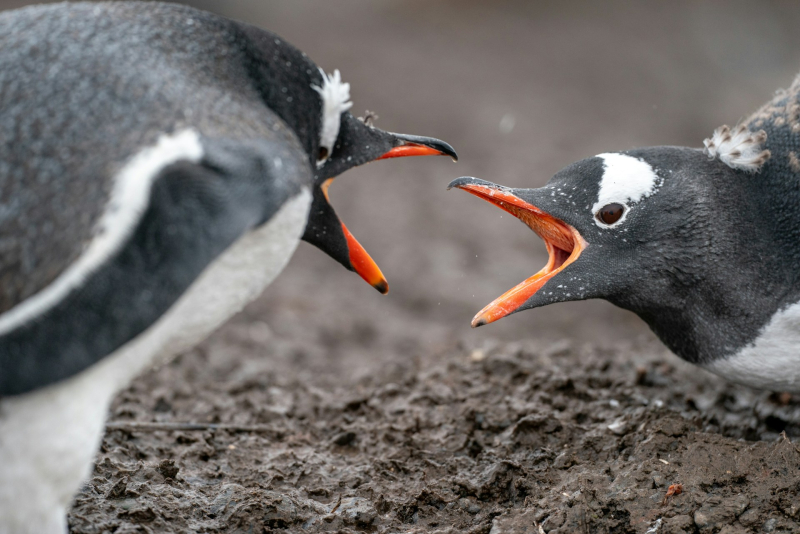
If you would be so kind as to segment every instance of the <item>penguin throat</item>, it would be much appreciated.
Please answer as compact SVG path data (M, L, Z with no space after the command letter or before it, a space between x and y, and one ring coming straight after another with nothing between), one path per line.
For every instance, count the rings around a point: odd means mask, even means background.
M528 300L550 280L578 258L587 245L576 229L521 199L509 191L502 188L488 186L481 184L463 184L458 187L495 205L519 219L535 232L545 243L548 254L548 262L540 271L497 298L480 311L472 320L472 327L482 326L498 320L521 309Z

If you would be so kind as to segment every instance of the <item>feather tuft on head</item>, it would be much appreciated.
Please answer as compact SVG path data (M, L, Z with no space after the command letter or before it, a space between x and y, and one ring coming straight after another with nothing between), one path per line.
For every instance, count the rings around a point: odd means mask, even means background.
M751 173L758 173L771 155L770 151L762 148L767 139L766 131L751 132L745 125L741 124L733 129L726 125L720 127L715 130L712 137L704 140L704 152L711 159L718 158L729 167Z
M338 69L329 75L319 68L323 81L322 87L314 85L310 86L320 95L322 102L322 110L320 138L320 147L327 149L326 156L318 159L318 166L321 166L332 152L340 129L341 114L353 107L350 98L350 84L342 82L340 73Z

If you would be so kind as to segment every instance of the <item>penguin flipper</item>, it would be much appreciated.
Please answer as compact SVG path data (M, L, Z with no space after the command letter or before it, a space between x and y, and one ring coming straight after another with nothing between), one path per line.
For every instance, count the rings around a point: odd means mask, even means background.
M309 165L285 146L265 141L249 142L202 139L203 153L198 162L181 160L161 169L153 182L146 207L125 243L52 305L22 316L22 320L2 322L9 312L0 315L0 347L0 396L25 393L70 377L89 367L147 330L174 304L211 262L244 234L268 221L286 200L295 196L311 178Z

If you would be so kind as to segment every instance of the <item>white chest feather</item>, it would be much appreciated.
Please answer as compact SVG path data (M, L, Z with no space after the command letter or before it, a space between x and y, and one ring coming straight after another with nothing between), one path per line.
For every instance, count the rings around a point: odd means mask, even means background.
M162 318L141 335L84 372L58 384L27 394L0 400L0 532L63 533L65 529L64 517L73 495L90 472L92 461L103 431L107 409L116 392L142 371L195 345L261 293L286 265L298 243L306 224L312 194L304 188L301 193L286 203L266 224L242 237L212 263Z
M763 330L753 344L744 348L731 357L714 361L705 367L731 381L758 388L776 391L800 392L800 303L796 303L775 315Z

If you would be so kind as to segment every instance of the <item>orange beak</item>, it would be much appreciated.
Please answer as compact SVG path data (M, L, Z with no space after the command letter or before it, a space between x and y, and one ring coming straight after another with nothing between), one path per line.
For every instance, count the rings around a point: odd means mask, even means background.
M407 144L393 148L378 158L377 160L387 159L400 157L415 156L442 155L447 155L445 152L426 146L414 143L407 143Z
M388 284L380 269L371 257L348 229L345 224L340 221L343 233L347 242L350 264L358 275L382 294L388 294ZM328 189L333 182L334 178L329 178L320 187L326 199L330 204Z
M509 192L505 190L480 184L470 184L464 183L453 186L466 191L495 205L518 218L533 230L545 242L549 256L548 263L537 273L508 291L483 308L473 319L471 324L473 328L494 322L516 311L552 278L577 259L588 244L573 227L553 217Z

